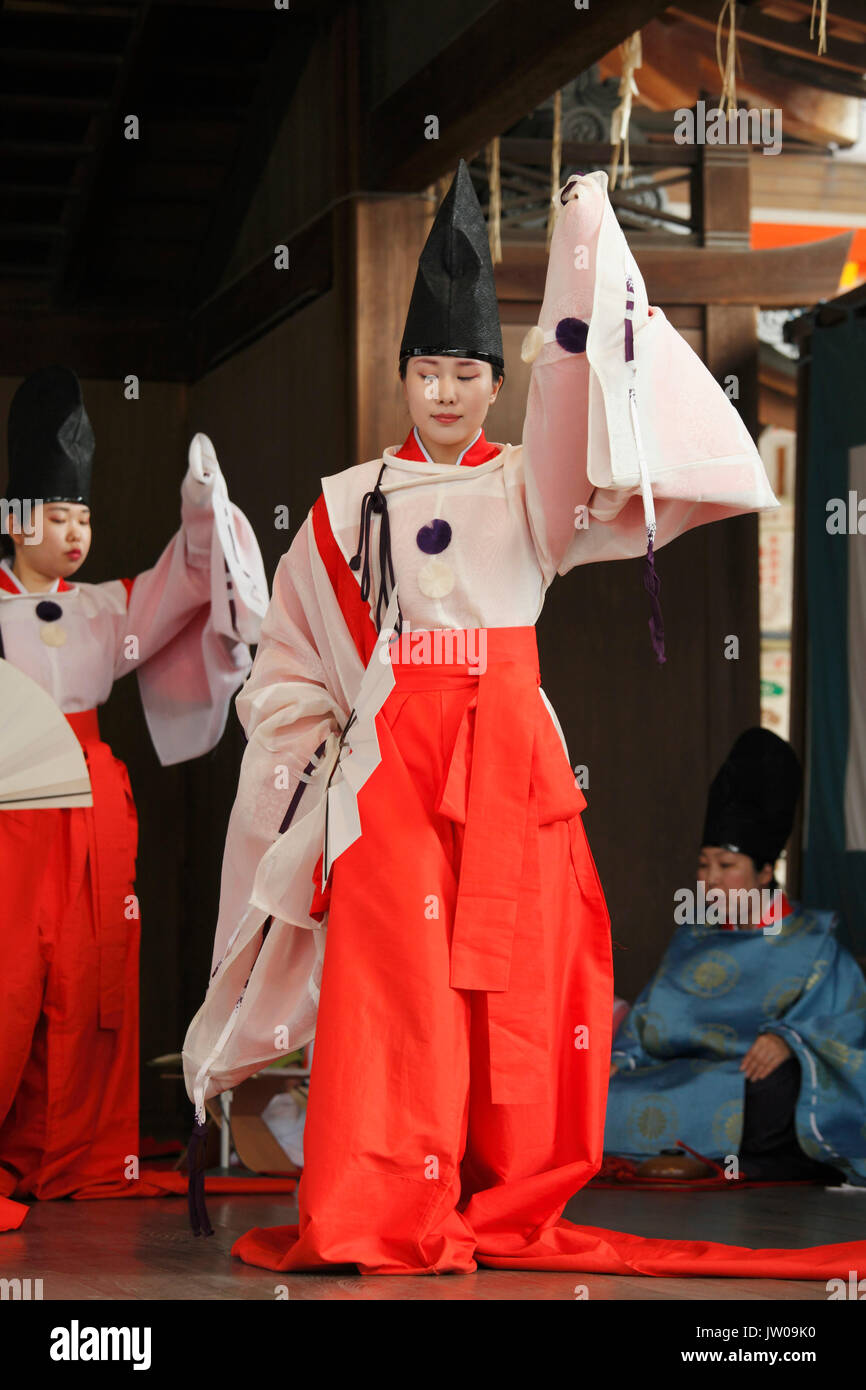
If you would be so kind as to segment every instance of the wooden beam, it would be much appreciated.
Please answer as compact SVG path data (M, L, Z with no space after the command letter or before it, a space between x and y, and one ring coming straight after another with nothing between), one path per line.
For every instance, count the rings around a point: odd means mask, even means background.
M630 143L630 159L633 166L695 166L699 160L699 146L655 143ZM550 169L550 142L543 140L503 136L500 147L502 160L510 159L520 164L541 166ZM611 161L612 146L605 142L578 142L566 140L562 142L562 168L585 161L590 169L603 167Z
M853 231L819 241L788 247L743 251L677 245L678 239L663 247L642 245L637 235L628 238L645 280L650 301L655 304L756 305L763 307L797 307L834 294L850 250ZM503 261L495 269L498 296L501 301L541 301L546 273L547 257L543 243L506 242L503 247Z
M369 114L365 134L365 187L419 190L453 169L460 156L470 157L493 137L502 134L544 100L665 9L667 0L625 0L578 10L563 0L497 0L407 82ZM424 138L424 119L432 113L439 119L439 139Z
M191 346L190 379L195 380L330 289L333 281L333 211L328 211L288 242L289 260L288 269L276 270L273 253L259 261L249 272L195 311L189 321Z
M737 40L755 44L821 65L840 68L860 76L866 71L866 43L860 44L828 38L827 52L819 57L817 49L817 39L809 39L809 25L804 23L788 23L765 15L755 6L741 5L738 11L736 32ZM710 32L715 36L719 17L720 6L717 0L680 0L667 13ZM723 25L723 38L727 31Z
M866 36L866 11L861 0L831 0L828 9L828 41L835 25L861 32ZM810 22L813 10L812 0L781 0L787 13L793 13ZM772 8L767 3L763 8Z
M803 59L781 54L774 61L774 69L781 76L789 79L791 83L796 83L813 86L821 91L862 100L866 97L866 77L848 73L838 68L820 66Z
M849 95L824 90L818 83L838 82L846 86L855 79L846 72L778 54L754 45L744 59L737 77L738 107L750 109L782 110L781 130L785 142L792 137L825 146L830 140L849 146L858 138L861 108ZM640 70L637 77L642 91L665 102L672 131L674 110L692 106L698 97L707 97L711 105L718 100L721 84L713 37L708 30L679 20L669 23L654 21L641 32L646 82ZM617 54L609 54L599 65L603 76L618 75L621 66ZM802 75L795 80L782 75L782 65L796 61L802 65ZM653 82L653 74L664 74L664 82Z
M158 316L134 313L62 314L47 309L41 312L13 313L0 309L0 376L24 376L55 360L69 362L81 377L120 379L131 372L153 380L186 381L188 366L188 343L183 319L176 316Z

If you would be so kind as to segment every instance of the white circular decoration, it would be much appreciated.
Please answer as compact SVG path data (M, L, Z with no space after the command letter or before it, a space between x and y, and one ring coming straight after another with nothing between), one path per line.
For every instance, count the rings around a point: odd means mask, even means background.
M526 363L532 363L538 355L544 345L544 334L540 326L536 325L529 329L524 337L520 352L521 360Z
M451 566L444 561L437 558L432 558L418 571L417 578L418 586L422 593L431 598L438 598L446 596L453 589L455 582L455 576Z

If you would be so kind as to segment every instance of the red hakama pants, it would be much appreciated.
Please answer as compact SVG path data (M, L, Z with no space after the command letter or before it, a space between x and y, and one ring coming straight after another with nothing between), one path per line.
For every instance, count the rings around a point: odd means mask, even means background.
M99 738L96 710L67 716L83 747L92 784L93 808L0 810L0 884L2 888L2 928L0 932L0 1196L48 1198L126 1194L138 1153L138 991L139 915L133 887L137 844L137 818L126 768ZM19 1224L8 1207L5 1228Z
M609 916L580 816L586 804L540 694L535 629L483 629L486 669L451 660L417 664L392 648L396 684L376 718L382 760L358 795L363 835L337 858L324 895L317 894L312 907L330 909L304 1141L305 1165L298 1189L299 1225L252 1230L235 1242L232 1252L250 1264L284 1272L350 1264L366 1274L471 1273L479 1266L635 1274L745 1274L754 1277L829 1277L866 1264L866 1242L796 1251L755 1251L707 1243L656 1240L576 1225L561 1218L564 1205L600 1168L610 1060L613 986Z

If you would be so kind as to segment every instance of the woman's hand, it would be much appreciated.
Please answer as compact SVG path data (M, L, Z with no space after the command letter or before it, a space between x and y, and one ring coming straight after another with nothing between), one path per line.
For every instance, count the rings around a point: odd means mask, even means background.
M610 1076L614 1075L618 1070L618 1065L612 1062L610 1068Z
M779 1065L792 1055L792 1050L782 1038L772 1033L766 1033L759 1036L750 1048L740 1065L740 1070L744 1072L747 1080L754 1081L762 1079L773 1072Z

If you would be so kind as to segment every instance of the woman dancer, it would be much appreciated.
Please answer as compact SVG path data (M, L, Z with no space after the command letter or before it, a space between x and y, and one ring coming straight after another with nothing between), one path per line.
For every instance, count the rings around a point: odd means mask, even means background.
M744 1273L805 1277L849 1271L859 1247L753 1252L705 1243L660 1241L576 1226L560 1217L564 1205L600 1167L611 1047L612 975L609 918L580 817L584 807L558 723L541 690L534 625L553 576L587 561L647 554L651 590L653 549L700 523L775 504L757 453L733 406L658 308L653 310L609 204L603 172L572 178L562 191L540 324L527 337L526 356L535 358L522 449L487 443L482 426L499 390L504 363L486 227L462 162L421 257L399 357L413 431L379 458L331 476L279 567L254 669L236 704L249 739L226 847L211 983L184 1045L187 1086L202 1125L205 1100L315 1034L297 1225L249 1231L232 1248L245 1262L276 1270L310 1270L349 1264L368 1274L472 1272L478 1265L630 1273ZM661 619L653 593L652 641L662 656Z
M242 513L230 506L215 455L205 435L195 436L181 490L181 527L153 568L134 577L96 584L72 582L91 546L90 486L95 439L74 372L54 366L27 377L15 394L9 414L9 480L6 499L5 557L0 565L0 655L53 697L82 744L91 786L92 805L0 805L0 882L3 886L0 961L0 1230L20 1225L27 1208L4 1198L126 1194L135 1175L138 1146L138 904L134 892L138 818L126 769L100 738L97 708L107 700L115 680L136 669L151 738L163 765L198 757L217 744L225 725L229 700L245 677L266 601L266 587L256 538ZM0 751L9 758L12 733L0 710Z

